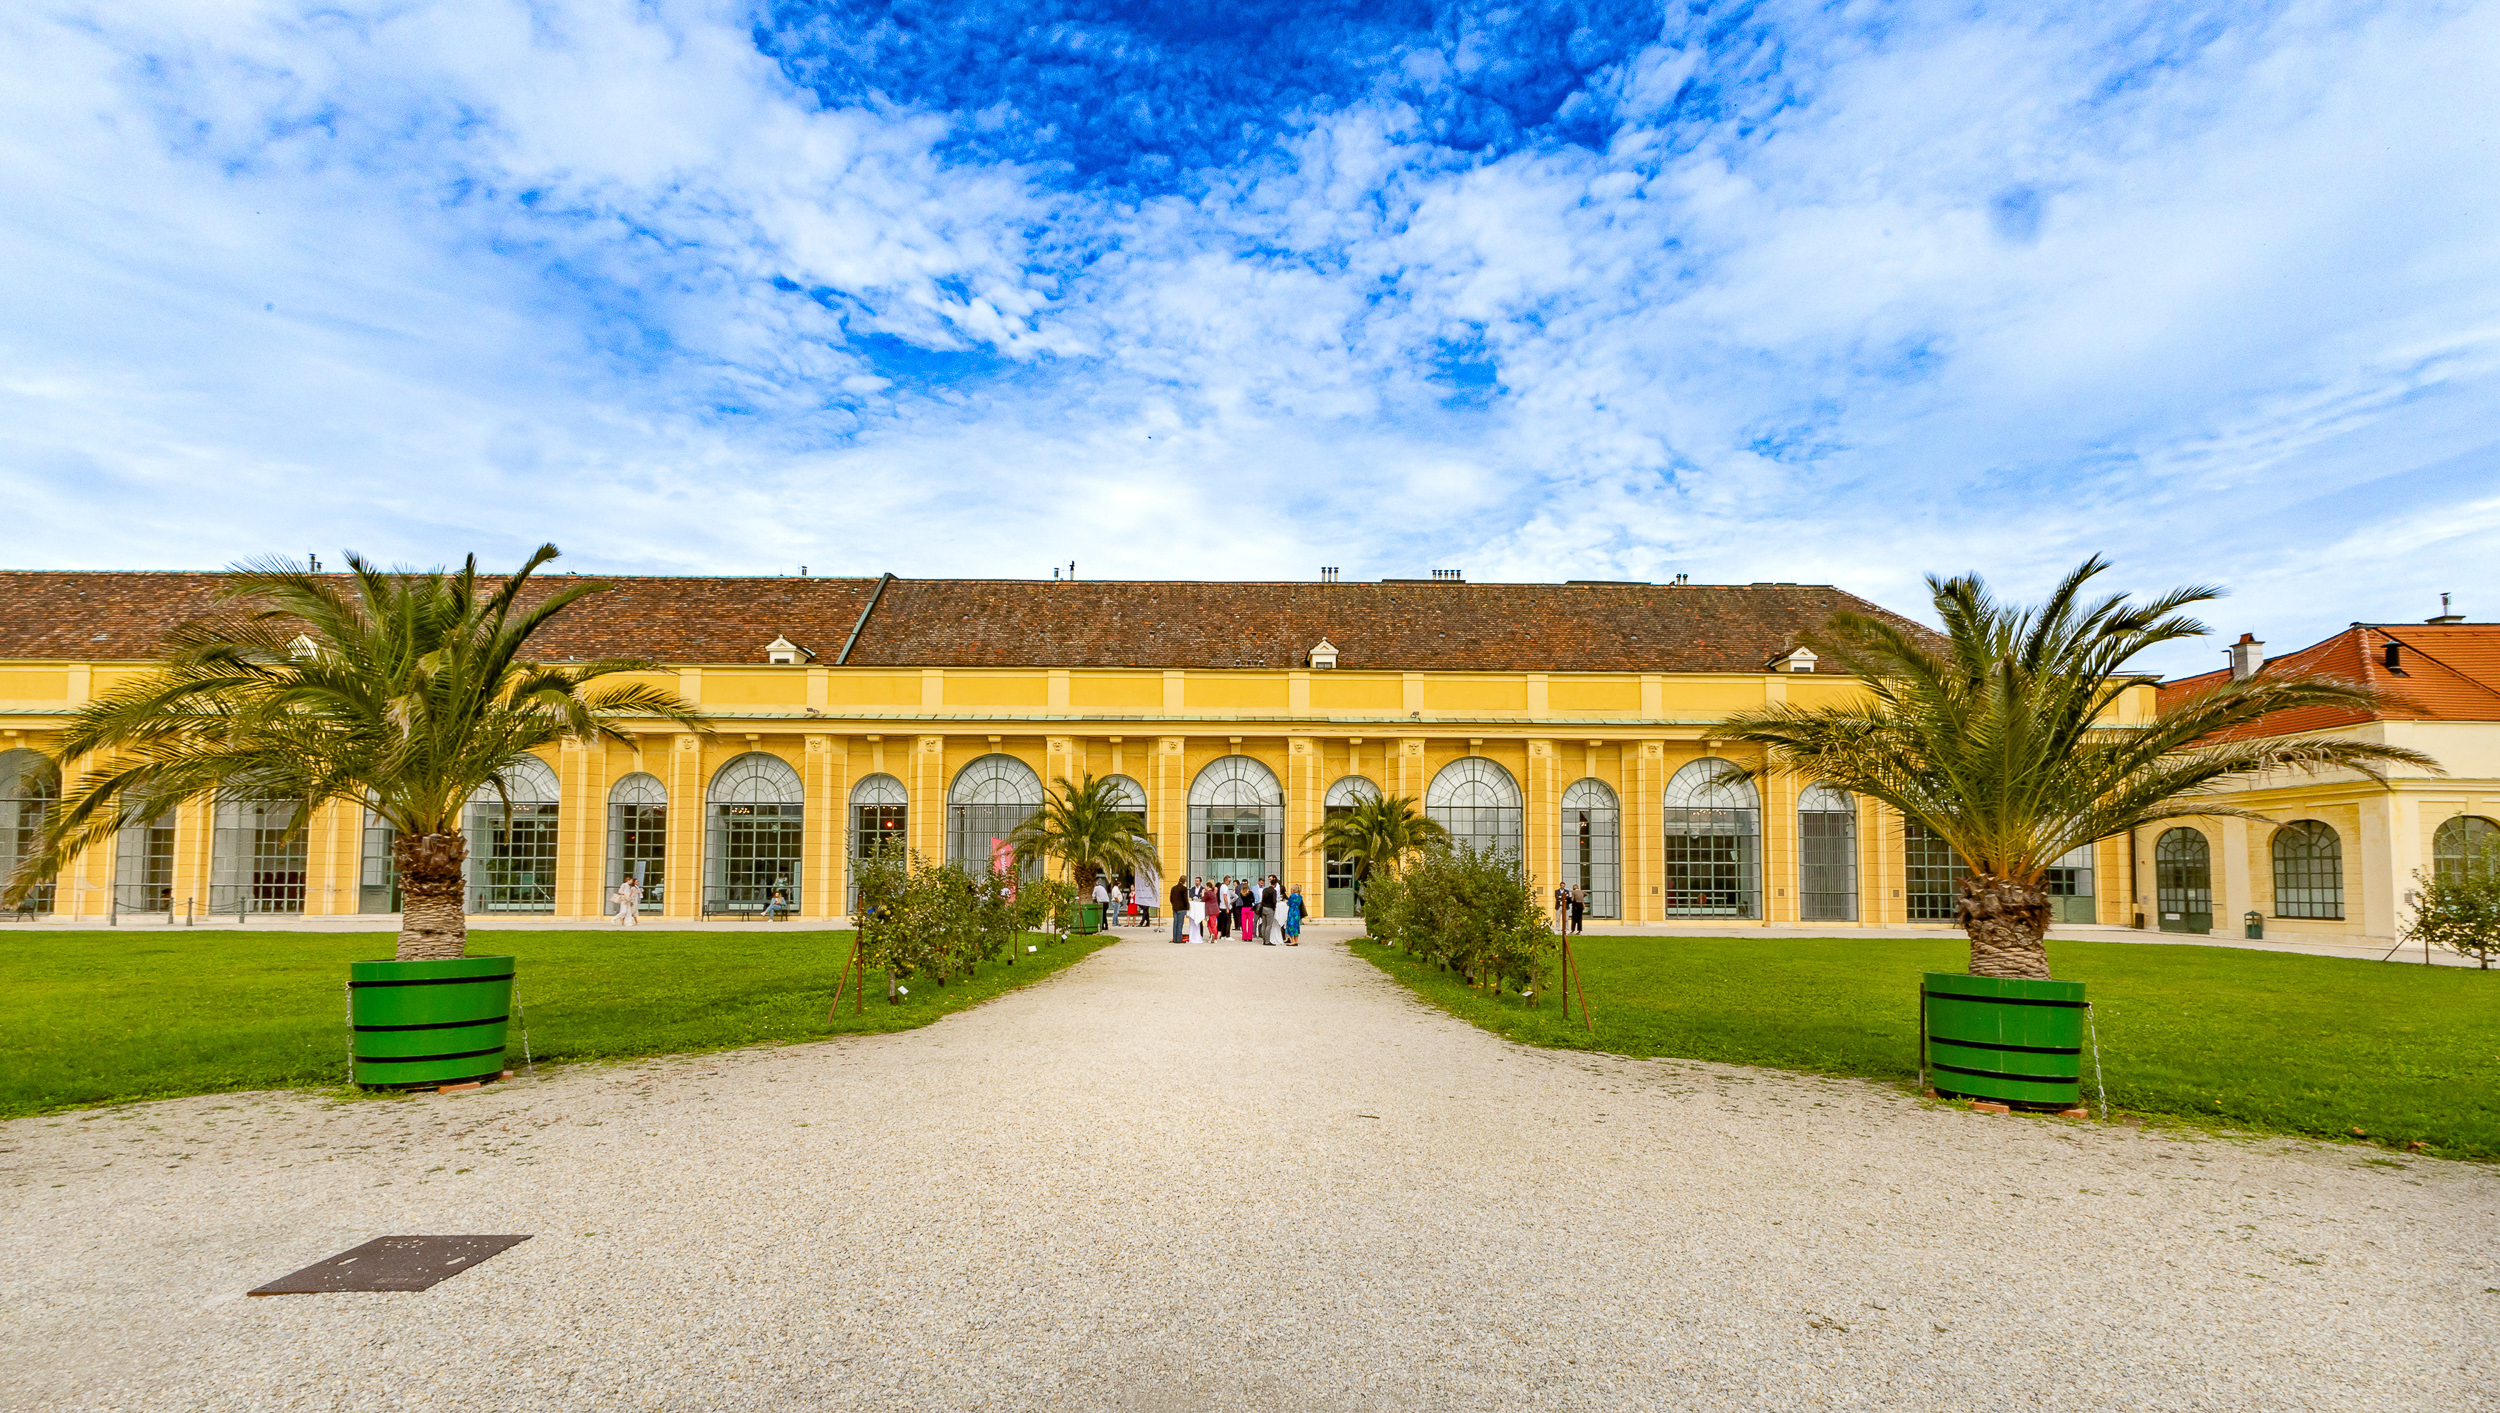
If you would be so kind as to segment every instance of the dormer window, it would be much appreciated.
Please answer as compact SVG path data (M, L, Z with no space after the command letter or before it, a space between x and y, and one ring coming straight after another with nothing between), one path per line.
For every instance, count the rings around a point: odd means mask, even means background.
M1794 673L1810 673L1815 672L1819 658L1809 649L1801 646L1775 660L1772 666L1775 671Z
M1314 670L1333 670L1338 666L1339 651L1333 644L1324 638L1309 651L1309 665Z
M804 659L812 659L814 654L787 639L783 636L777 636L766 648L768 663L775 665L797 665Z

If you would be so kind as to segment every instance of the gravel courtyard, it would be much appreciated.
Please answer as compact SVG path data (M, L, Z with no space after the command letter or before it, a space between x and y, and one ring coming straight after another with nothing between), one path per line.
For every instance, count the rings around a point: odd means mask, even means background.
M364 1104L270 1094L208 1098L0 1124L0 1404L25 1409L1103 1408L1140 1410L1537 1408L2500 1409L2500 1171L2298 1142L2187 1137L1955 1112L1868 1085L1688 1063L1581 1057L1519 1049L1419 1005L1340 946L1188 948L1132 940L1029 990L918 1032L629 1065L572 1067L466 1094ZM534 1238L423 1294L244 1297L250 1287L381 1234L532 1233Z

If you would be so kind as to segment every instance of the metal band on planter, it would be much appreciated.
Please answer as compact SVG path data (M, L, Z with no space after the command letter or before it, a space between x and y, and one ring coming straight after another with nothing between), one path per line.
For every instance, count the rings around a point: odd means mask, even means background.
M492 1078L502 1073L513 990L514 958L501 956L403 962L379 961L351 963L350 1010L354 1034L353 1081L370 1087L418 1087Z

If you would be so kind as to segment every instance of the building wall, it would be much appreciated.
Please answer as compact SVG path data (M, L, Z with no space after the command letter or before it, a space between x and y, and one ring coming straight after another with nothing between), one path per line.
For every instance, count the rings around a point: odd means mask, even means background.
M847 898L851 789L871 773L897 776L909 795L907 838L913 850L943 858L948 786L968 763L995 750L1025 762L1046 782L1117 773L1136 779L1148 796L1148 822L1171 877L1187 868L1188 787L1208 764L1235 752L1263 763L1284 785L1287 872L1316 910L1323 904L1321 858L1302 839L1321 822L1326 789L1342 776L1363 775L1389 793L1423 797L1437 772L1471 755L1498 763L1521 789L1526 867L1550 891L1561 867L1560 795L1576 779L1596 778L1615 792L1620 806L1621 890L1627 921L1664 918L1663 790L1677 769L1708 755L1757 764L1710 742L1710 727L1731 712L1772 703L1829 701L1857 690L1846 677L1767 674L1348 673L1293 671L838 669L819 666L685 665L657 679L699 705L715 733L711 740L660 722L623 744L565 745L542 753L560 784L556 915L595 919L604 910L609 792L629 773L654 775L669 796L666 916L692 916L702 896L706 792L723 765L751 749L779 757L798 773L805 797L800 915L839 916ZM48 745L68 713L99 686L145 669L141 664L0 663L0 748ZM339 805L319 810L307 833L307 914L344 915L359 910L363 811ZM1807 782L1774 775L1761 782L1760 918L1764 924L1797 920L1798 797ZM1901 823L1890 811L1859 802L1859 926L1903 921ZM188 805L177 822L174 898L204 905L210 876L210 809ZM109 909L115 859L109 846L82 856L62 879L56 911L92 917ZM2100 850L2097 893L2102 921L2127 921L2126 842ZM2134 689L2121 710L2141 714L2153 692Z

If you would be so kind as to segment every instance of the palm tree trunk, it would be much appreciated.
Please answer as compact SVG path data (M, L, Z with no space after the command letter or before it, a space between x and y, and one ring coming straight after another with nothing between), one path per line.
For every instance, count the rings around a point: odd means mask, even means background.
M1957 921L1963 926L1971 942L1969 973L1974 976L2052 980L2043 942L2051 911L2045 891L2036 883L1975 873L1965 875L1957 886Z
M398 938L397 959L403 961L459 958L465 954L466 927L463 907L465 838L455 830L421 835L400 835L394 842L394 863L401 881L403 925Z

